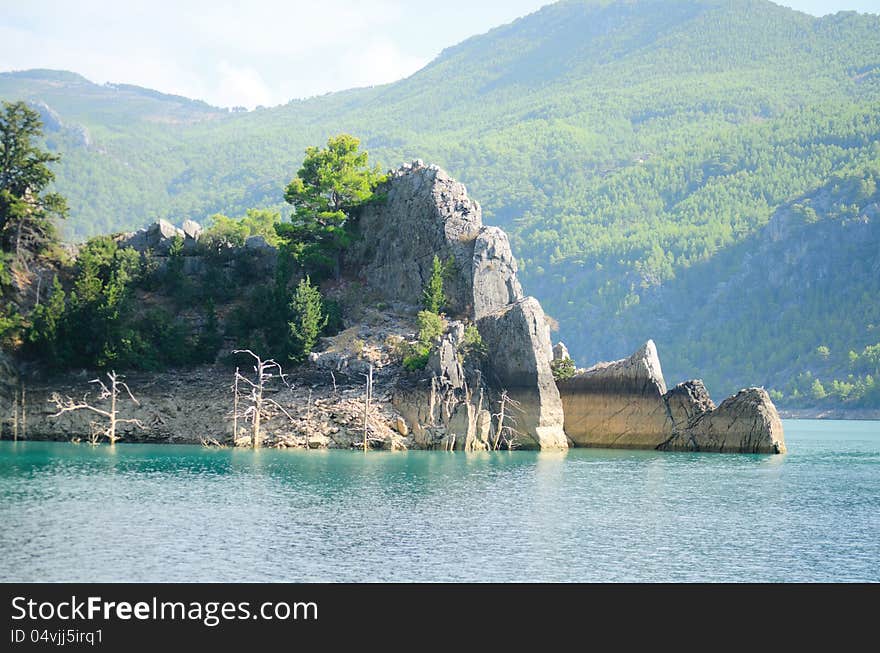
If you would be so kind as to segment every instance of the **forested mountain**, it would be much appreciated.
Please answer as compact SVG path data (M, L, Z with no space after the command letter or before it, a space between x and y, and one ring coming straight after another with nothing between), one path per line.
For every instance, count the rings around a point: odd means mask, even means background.
M761 0L566 0L448 49L413 77L386 86L342 92L245 113L220 110L201 103L125 85L97 86L74 74L46 71L0 74L0 98L31 100L47 121L47 145L64 153L56 184L71 204L68 238L137 227L156 217L202 220L216 212L239 216L249 207L282 205L282 190L298 168L304 148L343 131L362 137L373 158L388 167L416 157L435 162L463 181L485 208L486 220L511 232L526 286L561 323L560 334L581 364L628 355L648 337L656 338L670 380L703 375L719 395L748 384L764 384L782 393L781 405L807 401L817 376L823 385L874 381L870 346L879 342L877 191L880 160L880 16L842 13L817 19Z

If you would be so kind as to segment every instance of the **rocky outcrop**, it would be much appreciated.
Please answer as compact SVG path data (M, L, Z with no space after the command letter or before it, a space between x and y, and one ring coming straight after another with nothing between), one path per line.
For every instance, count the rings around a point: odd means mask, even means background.
M184 238L184 249L187 251L193 251L196 249L203 230L200 224L187 218L183 223L181 228Z
M482 317L477 324L488 350L488 358L492 362L490 383L498 390L505 390L520 406L511 416L516 420L516 429L522 437L520 445L549 449L567 448L568 444L563 427L563 406L550 367L552 356L549 328L539 302L533 298L526 298Z
M553 348L553 361L561 361L572 360L568 349L563 342L558 342Z
M628 359L610 363L601 363L576 375L572 379L558 382L565 418L565 432L578 447L654 448L667 439L671 433L664 396L667 392L655 344L651 340Z
M160 255L164 255L168 253L175 238L179 237L186 240L186 233L162 218L149 226L130 234L126 234L120 242L120 246L129 247L139 252L144 253L150 250Z
M668 392L665 398L671 421L674 430L683 430L691 423L704 414L715 410L715 406L702 380L692 380L680 384Z
M524 297L521 285L517 278L517 264L510 247L509 240L505 232L496 227L484 227L480 232L475 243L473 259L473 298L474 316L477 320L493 312L518 301Z
M684 450L741 453L784 453L786 449L782 424L775 407L766 391L761 388L745 389L727 399L716 409L699 412L683 427L675 428L672 438L658 448L664 450Z
M562 406L550 366L552 355L549 332L541 306L535 298L525 298L517 276L517 265L506 234L498 228L482 226L480 205L467 197L466 188L435 166L426 166L418 161L391 173L388 182L376 192L385 199L364 207L357 218L362 239L347 253L346 266L357 270L373 291L393 301L419 306L436 256L448 269L443 281L450 315L475 321L488 353L483 373L472 379L458 361L464 325L458 325L459 334L445 334L427 364L433 378L399 389L394 403L406 419L408 428L423 446L474 449L487 448L491 434L497 434L516 420L517 447L560 448L568 447L563 428ZM519 405L516 414L507 412L505 425L493 424L491 416L504 392Z
M19 383L17 369L10 358L0 350L0 437L11 434L17 428L18 412L17 402L19 389Z
M630 358L612 363L604 363L579 373L573 378L559 383L565 418L566 433L577 446L752 453L785 453L784 434L780 418L768 394L762 389L744 390L715 407L703 382L698 380L685 382L667 392L655 344L650 341Z
M361 274L369 285L390 299L417 305L422 303L424 286L430 276L435 255L448 267L445 286L450 312L467 316L472 312L473 296L473 266L474 244L482 227L480 205L468 198L466 187L435 166L427 166L418 161L390 173L388 182L376 191L385 200L372 203L363 208L357 218L362 238L347 252L346 263Z

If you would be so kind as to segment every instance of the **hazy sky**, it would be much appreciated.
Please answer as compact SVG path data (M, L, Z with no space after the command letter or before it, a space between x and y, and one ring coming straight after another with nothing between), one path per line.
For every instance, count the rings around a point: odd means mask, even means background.
M394 81L412 74L449 46L549 4L547 0L445 0L433 3L403 0L127 0L0 0L0 71L45 68L72 70L96 82L125 82L208 101L219 106L273 105L330 91ZM788 0L779 3L817 15L849 9L880 14L880 0Z

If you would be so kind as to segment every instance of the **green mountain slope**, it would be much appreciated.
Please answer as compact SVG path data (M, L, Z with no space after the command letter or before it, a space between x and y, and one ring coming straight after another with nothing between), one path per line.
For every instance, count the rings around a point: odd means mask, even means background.
M488 221L509 229L522 264L525 285L561 323L560 335L581 363L627 355L647 336L656 336L672 380L684 374L707 376L719 394L751 382L784 387L780 374L798 374L823 333L851 320L835 350L861 349L873 338L872 320L855 306L871 286L861 277L847 277L849 287L825 313L811 314L811 330L769 332L724 358L695 343L695 330L667 327L689 312L712 321L712 289L738 273L737 254L758 240L773 214L827 188L835 175L866 176L880 157L880 16L845 13L818 19L760 0L567 0L452 47L420 72L395 84L334 94L249 113L232 113L133 87L93 85L70 73L0 74L0 98L41 101L56 120L48 143L64 153L57 186L71 199L70 238L138 226L155 217L202 219L217 211L240 215L247 207L281 205L281 189L297 169L305 145L323 143L330 134L346 131L362 136L372 156L387 166L416 157L437 162L463 181L484 206ZM773 318L773 306L744 308L724 324L758 325ZM804 270L785 268L784 286L795 288ZM804 238L837 238L839 232L816 229ZM819 300L808 288L795 306ZM661 301L667 294L689 300L691 305ZM785 360L769 359L766 352L787 351ZM721 322L705 338L725 333ZM837 203L859 204L854 198L840 197ZM844 368L825 371L842 379Z

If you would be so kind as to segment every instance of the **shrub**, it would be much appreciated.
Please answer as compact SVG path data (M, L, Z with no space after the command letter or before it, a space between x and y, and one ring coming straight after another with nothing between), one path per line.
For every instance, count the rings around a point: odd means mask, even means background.
M571 358L562 359L551 361L551 369L555 380L558 381L566 380L572 378L576 372L576 368L574 362Z
M465 330L462 345L463 353L467 356L474 356L480 358L487 356L487 349L485 344L479 331L475 325L469 325Z
M443 333L445 329L445 322L441 316L434 312L428 311L421 311L418 315L419 337L420 344L429 348Z
M404 357L403 361L403 365L406 370L412 372L423 370L426 368L430 357L430 346L418 345L413 348L412 353Z

